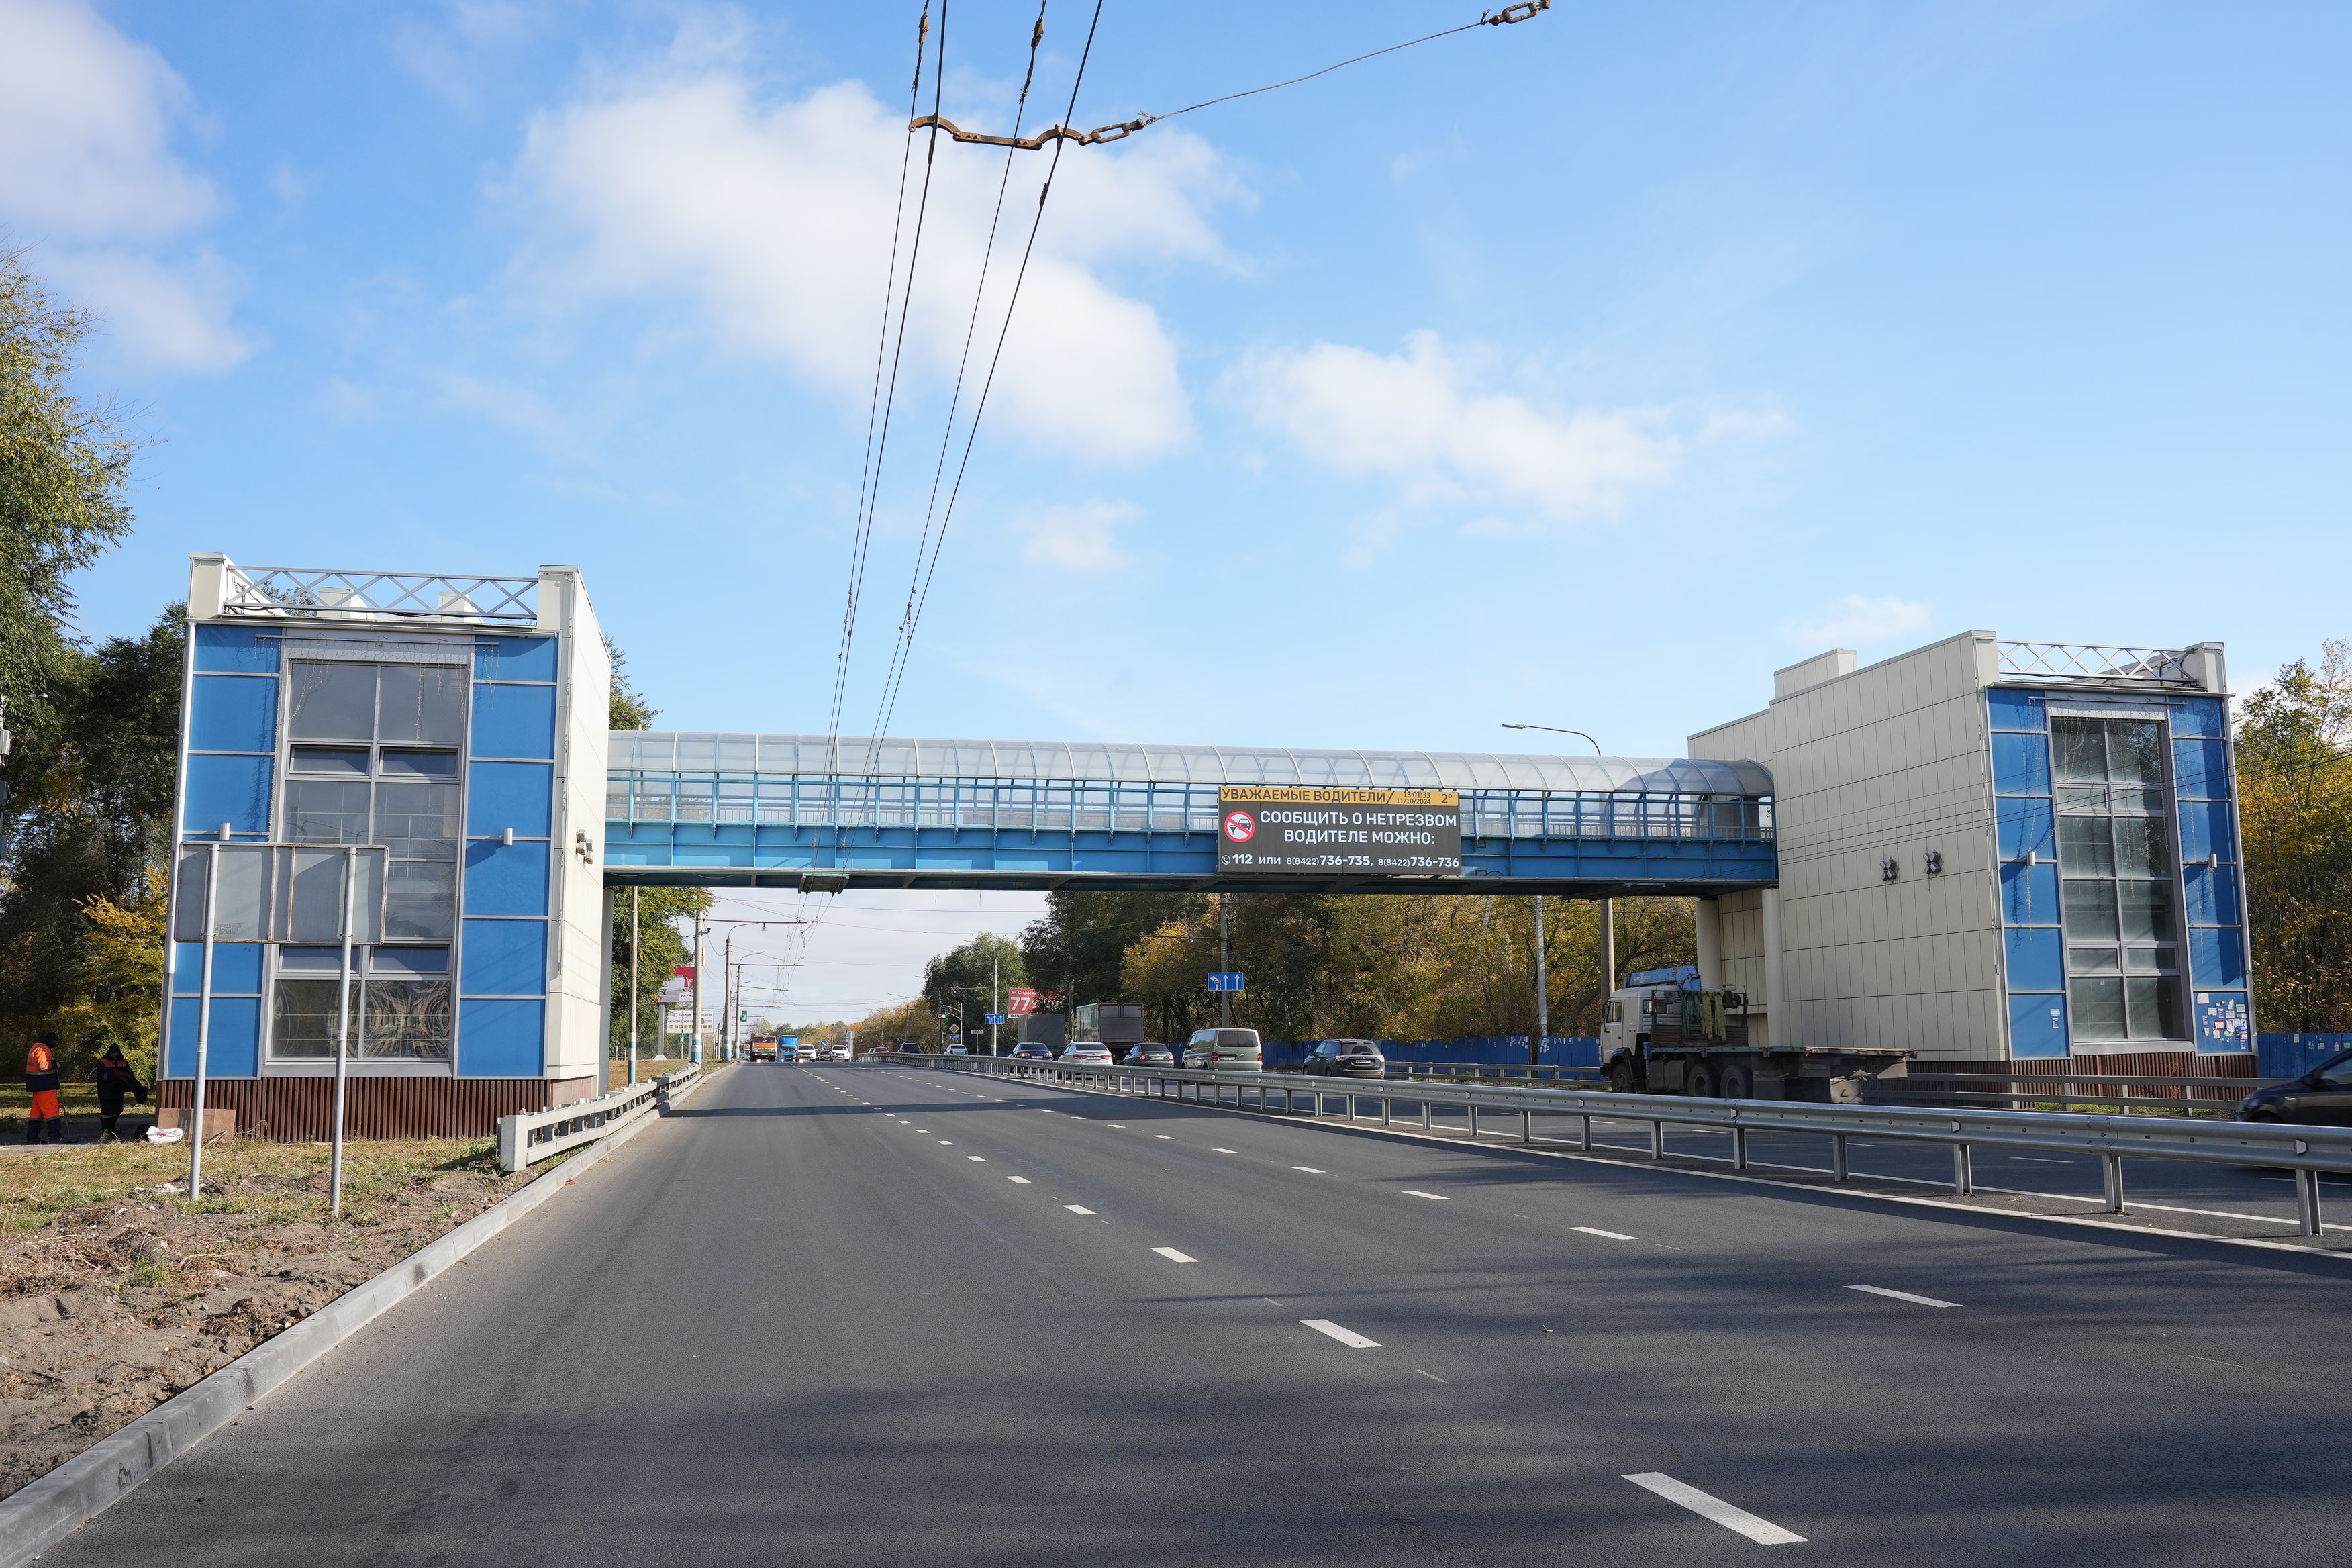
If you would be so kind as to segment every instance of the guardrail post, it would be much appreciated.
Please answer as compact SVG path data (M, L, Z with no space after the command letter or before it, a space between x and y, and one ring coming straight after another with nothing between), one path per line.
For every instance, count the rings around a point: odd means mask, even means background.
M2300 1167L2294 1172L2300 1232L2305 1236L2316 1237L2322 1234L2321 1203L2317 1171Z
M497 1126L499 1159L502 1171L510 1173L522 1168L524 1136L520 1114L498 1118Z
M1748 1130L1744 1127L1736 1125L1732 1128L1733 1153L1733 1166L1736 1171L1747 1171L1748 1164Z
M1651 1124L1651 1159L1661 1162L1665 1158L1664 1124L1662 1120L1652 1120Z
M1849 1169L1846 1134L1841 1132L1832 1134L1832 1173L1834 1182L1843 1183L1849 1179Z
M2118 1214L2126 1212L2122 1156L2118 1153L2108 1152L2102 1154L2104 1193L2105 1212Z
M1465 1107L1469 1139L1475 1141L1480 1135L1478 1105L1475 1102L1468 1102Z
M1424 1132L1433 1131L1433 1110L1431 1102L1424 1099L1421 1103L1421 1120L1422 1129Z
M1519 1142L1523 1144L1532 1144L1532 1112L1524 1109L1521 1112L1521 1134Z
M1954 1195L1969 1195L1972 1192L1971 1146L1964 1142L1956 1142L1952 1146L1953 1186Z
M1391 1125L1392 1121L1392 1100L1385 1094L1380 1098L1381 1114L1381 1124L1385 1127Z
M1580 1147L1582 1152L1590 1152L1592 1148L1592 1117L1588 1111L1580 1115Z

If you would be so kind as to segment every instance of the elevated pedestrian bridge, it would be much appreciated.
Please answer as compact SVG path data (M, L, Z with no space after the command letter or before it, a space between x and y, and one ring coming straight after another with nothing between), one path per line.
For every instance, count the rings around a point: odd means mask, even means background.
M1762 764L1742 762L898 738L872 739L650 731L611 731L604 875L608 884L800 888L1192 889L1558 893L1576 897L1713 893L1776 883L1771 778ZM1341 872L1219 878L1217 841L1220 784L1444 789L1461 792L1463 875L1370 878Z

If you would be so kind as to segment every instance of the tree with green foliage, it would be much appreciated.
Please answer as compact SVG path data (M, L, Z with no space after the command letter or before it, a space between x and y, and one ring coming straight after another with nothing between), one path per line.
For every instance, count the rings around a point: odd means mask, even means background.
M1046 913L1023 931L1020 945L1031 983L1045 993L1067 993L1067 1004L1128 1000L1120 989L1128 949L1170 921L1188 919L1213 910L1208 895L1186 892L1122 892L1064 889L1048 894Z
M689 932L693 917L709 911L713 900L709 890L688 888L646 888L635 890L635 964L637 985L636 1034L641 1059L666 1055L667 1043L662 1034L659 993L678 967L694 962ZM632 943L632 892L621 889L614 899L614 910L610 1056L626 1060L630 1039L629 986ZM646 730L660 710L650 706L625 675L626 657L608 636L604 643L614 668L608 707L608 727L613 730ZM706 1011L718 1012L718 992L715 976L711 990L703 996Z
M1029 984L1026 962L1022 949L1013 941L991 933L983 933L928 962L922 997L935 1026L942 1010L960 1010L968 1042L983 1042L992 988L996 1003L1003 1004L1007 988ZM1000 1045L1010 1037L1000 1034Z
M2257 1021L2263 1028L2293 1032L2352 1031L2352 640L2325 642L2319 668L2299 659L2282 668L2274 685L2255 694L2241 712L2236 745Z

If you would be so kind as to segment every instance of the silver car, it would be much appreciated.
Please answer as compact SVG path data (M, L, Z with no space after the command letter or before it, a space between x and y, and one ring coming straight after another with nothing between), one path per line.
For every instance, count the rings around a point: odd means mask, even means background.
M1211 1070L1256 1072L1264 1070L1260 1037L1255 1029L1223 1027L1196 1030L1188 1039L1182 1058L1185 1068Z

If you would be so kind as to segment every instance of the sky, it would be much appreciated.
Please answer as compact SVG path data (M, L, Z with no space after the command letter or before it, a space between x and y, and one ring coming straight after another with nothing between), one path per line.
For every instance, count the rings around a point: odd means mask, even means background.
M906 136L919 0L840 5L520 0L0 1L0 229L60 294L104 318L82 379L139 411L138 533L78 583L90 634L131 632L183 593L191 550L255 563L515 574L572 562L665 727L798 732L828 731L881 349L897 366L840 725L906 734L1440 750L1527 750L1514 720L1586 730L1612 755L1679 755L1688 734L1763 706L1772 669L1841 645L1874 659L1974 627L2017 638L2170 646L2224 640L2238 689L2351 629L2341 608L2352 351L2347 7L2040 1L1619 5L1573 0L1063 153L1014 152ZM1289 5L1107 0L1070 106L1092 7L1050 0L1023 126L1132 121L1476 19L1449 0ZM919 109L994 133L1014 121L1034 0L935 0ZM937 914L884 903L836 968L806 970L809 994L904 994ZM883 695L929 514L936 555L894 705ZM989 400L942 537L940 514L982 382ZM894 226L912 297L884 332Z

